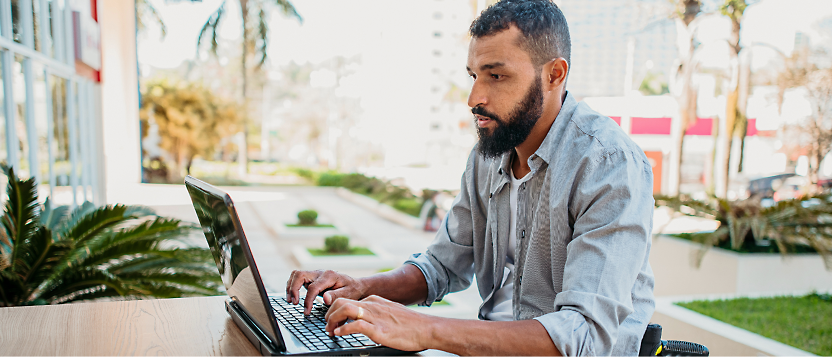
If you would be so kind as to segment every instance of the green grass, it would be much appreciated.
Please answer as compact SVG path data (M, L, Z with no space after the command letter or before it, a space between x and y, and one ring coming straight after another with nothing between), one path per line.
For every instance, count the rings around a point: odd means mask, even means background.
M743 298L728 300L704 301L695 301L687 303L678 303L678 305L772 339L818 355L832 355L832 297L828 294L811 294L801 297Z
M330 224L317 224L313 225L295 224L286 224L287 227L305 227L324 228L334 228L334 225Z
M367 248L363 247L351 247L349 253L332 253L328 252L323 249L309 248L307 249L312 256L326 256L349 255L376 255Z

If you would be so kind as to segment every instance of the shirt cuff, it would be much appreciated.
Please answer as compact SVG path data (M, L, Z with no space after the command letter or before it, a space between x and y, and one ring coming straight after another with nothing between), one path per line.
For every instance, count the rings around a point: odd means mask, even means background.
M562 310L540 316L534 319L542 324L547 331L551 339L562 355L567 356L596 356L595 352L592 346L592 338L590 334L589 323L581 313L564 307Z
M416 266L423 274L427 285L427 295L425 301L418 303L417 306L430 306L437 301L437 291L435 283L437 272L432 267L432 265L427 255L422 253L415 253L403 263Z

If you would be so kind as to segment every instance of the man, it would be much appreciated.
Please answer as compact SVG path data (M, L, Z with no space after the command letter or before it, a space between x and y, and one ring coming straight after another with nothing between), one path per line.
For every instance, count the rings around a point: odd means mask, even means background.
M564 90L569 66L570 41L566 21L557 6L549 0L516 0L500 2L484 11L472 25L467 68L474 81L468 101L478 126L479 142L469 158L458 196L426 253L413 255L401 268L358 280L332 271L294 271L287 285L287 299L298 304L300 286L307 286L306 311L310 311L312 298L323 291L324 303L332 305L327 315L327 331L336 335L363 333L378 343L404 350L437 349L465 355L543 354L584 355L636 355L643 334L654 309L652 272L648 263L653 208L651 167L642 151L609 119L578 103ZM415 313L401 304L430 305L448 293L467 289L475 274L483 301L478 321L439 318Z

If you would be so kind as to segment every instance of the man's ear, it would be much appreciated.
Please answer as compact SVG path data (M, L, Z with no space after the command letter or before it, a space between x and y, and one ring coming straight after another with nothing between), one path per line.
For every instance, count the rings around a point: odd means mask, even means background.
M556 58L544 65L543 70L546 80L544 83L548 90L552 90L564 84L567 76L569 65L564 58Z

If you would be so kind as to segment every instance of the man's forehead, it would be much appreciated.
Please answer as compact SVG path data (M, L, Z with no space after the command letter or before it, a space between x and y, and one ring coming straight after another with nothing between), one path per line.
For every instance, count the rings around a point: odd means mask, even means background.
M522 34L519 29L512 25L507 29L496 33L492 35L472 38L469 47L467 63L468 71L493 69L499 67L516 66L524 62L532 62L527 52L519 46L519 41Z

